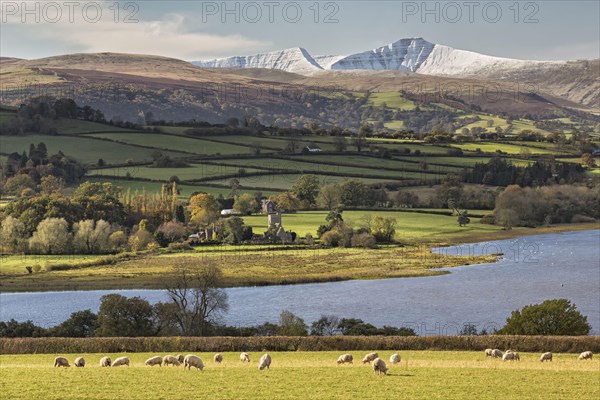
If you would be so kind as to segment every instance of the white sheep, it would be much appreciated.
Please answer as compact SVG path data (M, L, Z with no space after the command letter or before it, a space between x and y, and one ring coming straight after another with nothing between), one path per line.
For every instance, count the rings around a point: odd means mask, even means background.
M269 354L265 354L260 358L259 367L258 365L259 370L261 370L266 369L264 368L270 369L270 365L272 360Z
M579 355L578 360L592 360L593 355L591 351L586 351L584 352L583 352Z
M348 363L353 364L353 356L350 354L344 354L338 357L337 362L338 365Z
M373 352L366 355L365 356L362 361L363 364L369 363L378 358L378 353L374 352Z
M163 359L159 356L155 356L150 358L145 361L145 365L148 366L152 367L156 365L162 366Z
M490 355L494 358L502 358L503 356L503 354L501 350L497 349L493 349L492 351L492 355Z
M223 360L223 356L219 353L214 355L213 359L215 363L221 363Z
M396 353L390 356L390 363L393 365L401 363L401 359L400 355Z
M540 357L540 362L549 361L551 362L553 358L553 354L550 352L544 352Z
M513 351L508 350L503 356L502 359L504 361L520 361L520 357L518 353Z
M373 360L373 371L379 375L382 373L387 376L387 371L388 369L384 361L378 357Z
M110 357L102 357L100 361L100 367L110 367L111 365L111 361Z
M487 349L485 349L485 353L486 357L491 357L493 356L493 352L494 350L489 348Z
M69 362L65 357L62 357L58 356L60 357L56 357L54 361L54 367L70 367Z
M184 360L184 355L180 354L179 353L176 357L180 364L183 364Z
M248 353L244 352L243 351L240 355L240 361L243 362L250 362L250 357Z
M174 366L180 366L181 364L178 359L178 358L172 355L167 355L163 357L163 364L166 366L170 364Z
M191 355L186 355L184 359L184 369L187 367L190 371L192 366L196 368L196 369L201 371L204 369L204 365L202 360L197 356L193 355L189 354Z
M83 357L79 357L75 359L74 364L77 367L85 367L85 361Z
M113 363L112 362L112 367L117 367L125 365L129 367L129 365L130 361L129 361L128 357L120 357L116 359L115 359Z

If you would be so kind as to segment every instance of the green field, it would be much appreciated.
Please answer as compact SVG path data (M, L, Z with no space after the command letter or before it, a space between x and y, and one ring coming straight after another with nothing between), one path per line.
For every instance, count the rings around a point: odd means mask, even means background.
M202 155L215 154L237 154L248 153L251 151L246 147L240 146L233 144L229 144L217 143L205 140L164 134L144 133L125 134L117 133L108 133L104 134L93 134L88 136L106 138L125 143L147 146L159 149L166 149L191 153Z
M511 144L500 142L496 143L488 142L474 142L468 143L453 144L453 147L456 147L466 151L475 151L479 149L484 152L492 153L499 150L508 154L515 154L515 155L527 153L532 154L561 154L554 150L532 147L525 144Z
M374 93L370 94L368 101L369 104L380 107L384 105L388 108L398 110L406 111L410 110L414 110L416 106L414 102L403 97L400 93L396 92L381 92L379 93Z
M51 155L61 151L68 156L72 157L84 163L94 164L101 158L108 163L124 163L129 159L136 161L152 161L151 155L154 150L106 141L83 137L63 136L31 135L24 136L0 136L0 147L3 153L22 152L27 152L31 143L37 144L41 142L45 143L48 149L48 153ZM165 154L174 157L180 157L185 156L185 154L174 152L165 152Z
M180 168L159 168L143 166L129 166L96 170L90 171L89 176L100 175L113 177L116 179L128 176L134 179L141 178L166 181L172 176L176 176L183 180L194 180L229 175L240 174L240 167L234 167L206 164L192 164L188 167ZM248 173L257 172L257 169L247 168L242 167Z
M355 399L475 399L481 400L510 399L539 399L550 400L577 399L597 399L600 394L598 382L599 361L578 361L574 354L554 354L554 362L541 364L538 360L539 354L521 353L521 362L503 362L497 359L486 359L482 352L399 351L403 361L394 367L388 363L392 351L378 351L389 367L388 376L375 375L370 366L361 364L360 360L366 351L352 352L355 364L338 366L334 362L342 352L270 352L272 363L269 370L259 371L257 367L261 353L250 353L251 363L239 362L239 353L222 353L224 360L220 365L212 361L213 353L193 352L204 360L205 371L186 370L182 367L145 367L144 362L148 357L165 353L78 354L64 354L72 363L75 357L82 356L86 359L86 368L53 368L54 354L0 356L0 380L4 399L45 399L49 400L76 399L104 400L111 399L145 400L152 399ZM109 355L113 361L118 356L128 356L131 367L100 368L98 362L103 355Z

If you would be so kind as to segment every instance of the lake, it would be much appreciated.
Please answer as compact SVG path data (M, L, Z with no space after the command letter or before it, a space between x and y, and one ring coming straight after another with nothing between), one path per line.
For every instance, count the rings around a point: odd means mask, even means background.
M595 334L600 334L600 230L583 231L529 236L516 239L480 243L435 249L439 253L473 255L503 253L502 257L495 263L448 268L451 274L429 277L365 280L311 284L234 288L226 289L229 297L230 310L223 320L227 325L238 326L256 325L267 321L276 322L281 311L286 309L300 316L309 324L323 314L349 318L359 318L380 327L386 325L411 327L420 335L457 334L465 323L474 324L480 331L483 327L489 332L504 325L506 319L513 310L549 299L564 298L571 300L588 319ZM103 290L97 291L42 292L36 293L0 293L0 320L15 319L19 321L31 320L36 324L46 327L58 324L69 317L72 312L85 309L98 310L101 296L110 293L117 293L127 296L141 296L152 303L167 300L166 294L159 290Z

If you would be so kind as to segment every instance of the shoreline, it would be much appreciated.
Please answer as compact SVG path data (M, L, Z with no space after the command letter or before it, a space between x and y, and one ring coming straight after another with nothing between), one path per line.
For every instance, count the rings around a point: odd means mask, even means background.
M474 243L504 240L521 237L558 233L573 232L600 229L600 224L591 224L578 224L558 225L540 228L518 228L508 231L498 231L489 234L474 236L467 236L438 243L407 244L406 247L399 247L395 249L409 249L413 247L426 246L427 253L424 258L424 262L433 264L418 268L409 265L405 271L385 271L381 270L361 273L347 273L323 270L321 275L312 273L303 275L280 277L280 278L268 276L262 279L245 279L237 280L233 278L227 279L222 288L239 288L320 283L360 280L369 280L437 276L450 274L452 268L496 262L500 258L495 255L485 256L469 256L465 257L442 255L433 251L433 249ZM0 292L5 294L22 293L48 293L123 290L165 290L165 284L170 276L168 273L156 274L148 278L130 282L124 286L115 284L119 274L115 271L116 276L112 276L108 279L84 281L66 284L61 279L56 282L37 282L33 284L15 285L0 285ZM412 260L416 266L423 256L415 253ZM443 265L436 265L431 262L436 260L441 261ZM87 268L75 268L71 271L85 271ZM83 272L81 277L75 276L69 279L80 278L87 275ZM189 257L189 254L181 253L181 257ZM389 250L380 249L373 252L380 251L384 252ZM128 279L120 279L121 283ZM140 261L135 258L132 262ZM379 254L384 258L386 254Z

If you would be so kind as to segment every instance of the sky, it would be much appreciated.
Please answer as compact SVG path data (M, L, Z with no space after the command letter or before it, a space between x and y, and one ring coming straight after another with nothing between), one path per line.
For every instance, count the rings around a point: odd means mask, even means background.
M337 55L365 51L408 37L422 37L431 42L490 55L522 59L555 60L590 59L600 58L600 1L346 1L164 1L160 0L130 1L103 0L91 1L62 0L46 1L0 0L0 56L32 59L64 54L86 52L114 52L161 55L190 61L251 54L301 46L314 55Z

